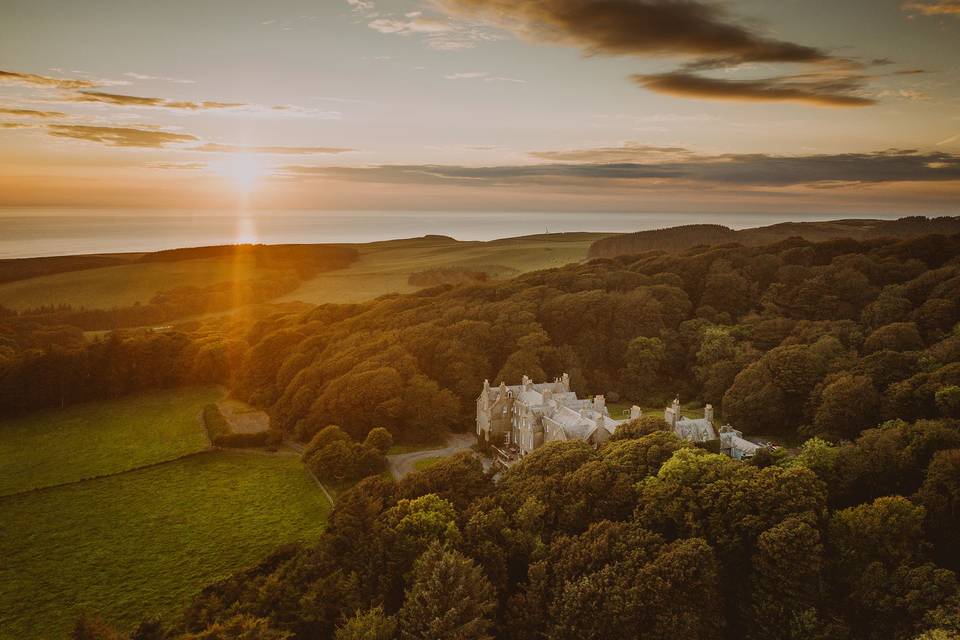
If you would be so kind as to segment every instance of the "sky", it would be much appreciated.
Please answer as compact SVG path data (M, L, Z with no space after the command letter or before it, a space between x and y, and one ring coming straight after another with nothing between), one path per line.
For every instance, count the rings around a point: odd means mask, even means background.
M960 213L960 0L274 0L270 2L237 0L0 0L0 208L256 209L508 211L767 212L932 215Z

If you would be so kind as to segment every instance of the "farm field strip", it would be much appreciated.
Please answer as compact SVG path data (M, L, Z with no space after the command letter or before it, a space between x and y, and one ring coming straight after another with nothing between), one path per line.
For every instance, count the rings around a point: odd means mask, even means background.
M0 421L0 496L108 475L170 460L209 448L209 443L200 416L203 406L221 399L224 393L221 388L212 386L143 393L114 400L79 404L64 409L46 410Z
M323 528L330 506L296 456L237 451L213 451L153 467L43 491L0 498L0 548L0 637L27 640L63 637L80 611L95 613L127 630L144 617L156 614L175 615L202 586L251 564L282 543L314 539Z

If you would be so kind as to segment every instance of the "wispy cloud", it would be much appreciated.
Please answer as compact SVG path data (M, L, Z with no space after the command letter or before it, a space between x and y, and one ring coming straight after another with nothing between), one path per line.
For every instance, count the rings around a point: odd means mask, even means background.
M101 143L108 146L134 148L162 148L168 145L195 142L199 140L195 135L143 128L53 124L47 126L48 134L54 137L65 138Z
M380 12L373 0L346 0L355 14L366 21L368 27L380 33L407 37L416 36L423 38L431 48L441 51L452 51L472 48L481 42L496 40L500 38L486 29L474 21L459 20L448 17L435 17L427 16L421 11L414 11L401 14Z
M283 155L340 154L355 151L354 149L337 147L308 147L272 146L254 146L213 143L206 143L199 146L193 147L189 150L196 151L222 153L249 153Z
M197 102L172 100L154 97L146 97L85 90L72 95L69 100L73 102L96 102L122 106L157 107L171 109L181 109L190 111L216 109L232 109L248 107L246 103L207 101Z
M515 78L500 76L496 76L484 71L478 72L460 72L446 75L444 79L451 80L481 80L485 82L501 82L526 83L525 80Z
M30 85L63 89L81 89L92 88L100 86L96 81L84 79L76 79L60 78L28 73L24 73L0 70L0 83L7 84L11 84Z
M341 113L333 111L321 111L316 109L285 104L268 106L238 102L231 102L211 100L186 100L149 96L134 95L101 90L104 85L116 84L116 82L87 79L70 79L7 71L0 71L0 83L47 87L58 90L60 96L44 98L45 103L96 103L122 107L155 108L188 111L228 110L252 113L297 116L307 116L325 119L340 119ZM179 82L178 80L128 72L127 76L142 79L147 78Z
M127 72L123 75L137 80L144 81L161 81L179 84L194 84L196 81L188 79L175 78L162 76L155 76L134 72Z
M16 116L36 118L52 118L65 117L65 113L57 111L47 111L19 108L0 108L0 115Z
M952 15L960 18L960 0L926 0L924 1L913 1L904 3L902 7L904 11L917 13L927 16L931 16Z

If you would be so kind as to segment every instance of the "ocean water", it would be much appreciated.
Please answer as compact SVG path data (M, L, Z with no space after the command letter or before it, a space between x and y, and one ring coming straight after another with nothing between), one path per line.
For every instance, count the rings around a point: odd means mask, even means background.
M607 232L629 232L698 223L722 224L735 229L773 224L789 220L826 220L844 217L836 215L733 214L567 213L452 212L260 211L252 212L123 210L97 211L68 209L1 209L0 214L0 258L153 251L174 248L253 242L267 244L357 242L416 237L429 234L446 235L462 240L486 240L543 233L584 231ZM893 217L874 214L862 217Z

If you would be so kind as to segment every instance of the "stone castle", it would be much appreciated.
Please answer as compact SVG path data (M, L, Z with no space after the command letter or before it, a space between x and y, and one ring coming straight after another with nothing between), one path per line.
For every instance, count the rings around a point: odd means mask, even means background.
M606 442L622 423L641 418L642 412L638 406L632 406L628 419L617 420L611 417L603 396L582 399L570 390L569 376L565 374L552 382L536 383L524 375L520 385L507 386L504 382L493 388L486 379L477 401L476 433L481 443L494 446L505 461L521 458L547 443L557 441L582 441L598 447ZM738 459L751 458L761 446L742 438L742 433L729 426L721 426L718 433L714 426L714 410L710 404L705 405L703 418L688 418L682 415L679 398L664 410L664 421L679 439L701 444L719 440L721 452Z
M602 396L581 400L570 388L569 376L565 374L552 382L534 383L525 375L520 385L507 386L503 381L498 387L492 387L486 379L482 391L477 400L477 435L482 443L500 447L517 457L523 457L548 442L578 440L599 446L608 440L618 426L627 421L612 419ZM631 419L640 418L640 407L632 407Z

